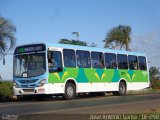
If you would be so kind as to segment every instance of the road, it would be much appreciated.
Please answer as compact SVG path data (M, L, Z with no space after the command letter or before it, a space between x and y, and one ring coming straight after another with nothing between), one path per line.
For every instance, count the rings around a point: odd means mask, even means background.
M60 100L62 99L56 100L38 101L34 101L32 100L28 101L14 102L0 103L0 114L7 114L23 116L23 115L50 114L97 114L108 113L112 114L121 113L132 113L155 112L160 112L160 93L158 94L138 95L117 96L94 97L87 97L71 100Z

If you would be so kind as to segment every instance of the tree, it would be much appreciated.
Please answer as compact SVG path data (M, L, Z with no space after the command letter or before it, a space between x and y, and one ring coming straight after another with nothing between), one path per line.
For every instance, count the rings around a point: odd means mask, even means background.
M149 69L150 81L150 85L152 89L160 89L160 72L159 68L158 68L154 66Z
M131 41L131 36L130 38L131 31L131 27L129 26L124 25L120 25L118 26L113 28L108 32L110 33L107 33L105 40L102 42L105 42L105 46L103 47L108 48L113 48L120 47L120 49L124 47L125 47L126 51L130 51L131 49L129 48L129 44Z
M159 76L160 76L160 72L159 68L157 68L154 66L150 68L149 71L150 79L153 79Z
M58 42L64 44L78 45L81 46L88 46L93 47L98 46L96 44L92 43L90 44L92 45L88 45L88 43L84 41L76 40L70 40L66 39L62 39Z
M61 39L59 42L59 43L68 44L74 45L87 46L87 43L79 40L71 40L65 39Z
M2 17L1 15L0 18L0 55L2 55L11 50L15 47L16 41L15 35L16 29L12 22L8 20L7 19Z
M61 39L60 38L59 43L66 44L73 44L71 40L65 39Z

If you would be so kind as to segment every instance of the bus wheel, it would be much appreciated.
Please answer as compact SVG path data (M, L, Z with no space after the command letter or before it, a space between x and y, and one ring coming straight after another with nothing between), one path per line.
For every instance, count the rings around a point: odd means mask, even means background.
M115 96L122 96L126 95L126 86L125 82L121 81L119 84L119 91L114 91L111 93Z
M63 95L66 100L74 99L76 95L76 90L75 85L71 83L67 83L65 87L65 91L64 95Z
M13 96L12 97L12 101L16 101L15 102L20 100L21 97L19 95L15 96L17 95Z
M125 82L121 81L119 84L119 88L118 95L122 96L126 95L126 86Z

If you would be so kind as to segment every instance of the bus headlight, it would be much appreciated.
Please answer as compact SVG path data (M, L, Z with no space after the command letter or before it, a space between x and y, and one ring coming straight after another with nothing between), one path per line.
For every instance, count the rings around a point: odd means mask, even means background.
M17 84L14 80L13 87L14 85L17 89L19 87L18 82Z
M40 87L44 85L45 84L46 84L47 79L42 79L38 84L37 86Z

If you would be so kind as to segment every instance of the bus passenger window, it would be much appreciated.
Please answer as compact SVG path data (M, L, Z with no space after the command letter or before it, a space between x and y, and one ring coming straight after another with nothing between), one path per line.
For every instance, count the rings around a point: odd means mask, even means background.
M116 69L117 67L116 58L116 54L110 53L105 53L105 62L106 68L111 69Z
M62 65L61 52L59 51L52 51L54 52L49 52L48 57L48 62L49 70L54 71L52 70L56 71L60 71L57 69L61 69L62 71Z
M75 51L70 49L63 49L64 62L64 66L67 67L76 67L76 62L75 55Z
M80 68L90 68L91 66L90 56L90 52L88 51L77 50L76 53L77 62L77 66Z
M137 70L138 68L137 57L138 56L128 55L129 69L132 70Z
M119 69L128 69L128 66L127 55L119 54L117 54L117 58L118 66Z
M103 53L101 52L91 52L91 53L92 67L95 68L104 68L104 62Z
M147 70L146 59L145 57L140 56L138 57L139 65L139 69L142 70Z

